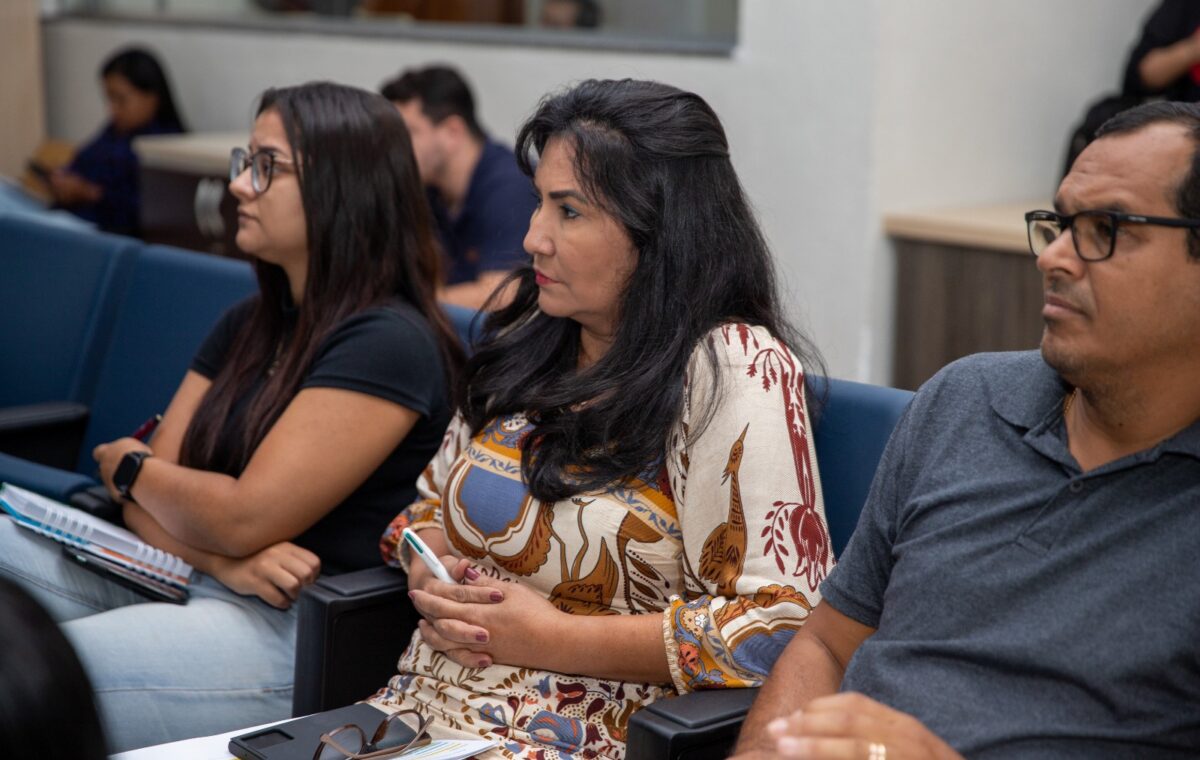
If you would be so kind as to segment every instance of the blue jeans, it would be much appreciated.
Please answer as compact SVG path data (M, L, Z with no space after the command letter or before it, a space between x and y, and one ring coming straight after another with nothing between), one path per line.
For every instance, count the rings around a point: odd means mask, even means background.
M145 597L67 561L57 543L18 527L12 520L0 516L0 573L18 582L51 612L75 647L91 679L112 753L190 737L219 733L290 717L291 709L296 620L295 607L287 611L277 610L256 597L242 597L205 574L195 573L187 605L149 602Z

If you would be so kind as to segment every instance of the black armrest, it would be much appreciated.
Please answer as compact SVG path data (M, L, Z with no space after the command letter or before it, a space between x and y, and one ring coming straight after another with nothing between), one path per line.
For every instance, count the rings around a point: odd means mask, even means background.
M407 596L407 578L402 571L384 566L335 576L323 577L302 591L299 600L294 680L293 715L299 716L336 708L370 696L395 675L397 658L410 639L418 617ZM656 702L636 712L630 720L626 760L714 760L727 757L758 689L724 689L698 692Z
M294 680L293 715L299 716L335 708L366 698L385 685L396 672L396 663L416 627L418 616L407 595L407 578L403 571L388 567L380 567L323 578L303 590L299 599Z
M89 414L88 406L72 402L46 402L42 403L0 408L0 451L26 460L65 470L73 470L83 438Z
M631 715L626 752L627 760L720 760L731 754L740 727L758 692L757 688L721 689L695 692L655 702Z
M69 501L70 505L116 525L124 527L123 512L122 505L111 497L104 485L97 485L71 494Z

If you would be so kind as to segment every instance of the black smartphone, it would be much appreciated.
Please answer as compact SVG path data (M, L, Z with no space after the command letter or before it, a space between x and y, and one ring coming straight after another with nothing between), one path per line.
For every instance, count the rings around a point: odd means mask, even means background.
M177 604L186 604L189 596L188 590L176 587L128 568L118 563L64 544L61 552L77 565L130 589L154 601L167 602Z

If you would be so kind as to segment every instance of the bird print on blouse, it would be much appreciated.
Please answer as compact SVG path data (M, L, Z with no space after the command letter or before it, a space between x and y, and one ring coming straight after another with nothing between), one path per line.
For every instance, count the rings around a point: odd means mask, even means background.
M731 597L736 594L735 583L741 575L746 551L747 540L738 473L744 452L746 434L750 427L748 422L732 446L723 473L722 484L729 483L729 507L727 520L714 528L704 543L699 562L699 574L701 578L716 584L718 594Z
M461 668L415 633L399 661L397 675L370 701L385 710L413 708L433 717L435 738L489 737L500 744L481 759L551 760L624 757L629 715L655 700L685 691L758 685L819 598L809 583L824 576L832 565L804 394L804 372L786 345L759 326L729 325L713 330L694 354L685 381L687 399L663 446L663 457L639 476L549 504L530 497L521 478L522 442L537 429L523 414L502 415L473 432L460 416L452 422L440 450L417 484L421 497L395 519L380 542L388 563L404 563L400 529L442 529L453 554L470 558L480 573L536 590L560 610L577 615L645 614L659 618L671 683L638 683L494 664L482 669ZM713 354L722 365L719 377L711 372ZM715 393L721 403L708 406Z
M602 536L594 568L586 575L581 577L581 566L589 550L591 541L584 526L583 517L586 507L596 501L577 498L570 500L579 507L577 514L577 525L581 539L571 567L567 568L568 543L555 536L560 548L560 572L564 580L553 587L548 598L557 607L565 612L582 615L617 614L611 605L619 580L619 570L607 547L607 539Z
M638 544L652 545L664 540L664 536L631 512L623 517L617 533L617 556L623 583L623 594L631 612L652 612L664 609L672 584L634 547Z

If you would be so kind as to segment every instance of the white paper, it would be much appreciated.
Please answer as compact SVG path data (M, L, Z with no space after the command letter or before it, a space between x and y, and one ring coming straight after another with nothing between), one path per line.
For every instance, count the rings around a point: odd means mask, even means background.
M278 721L257 726L239 729L222 734L185 740L133 750L110 756L109 760L237 760L227 751L229 740L236 736L287 721ZM484 740L436 740L423 747L416 748L396 757L400 760L463 760L495 746L495 742Z

